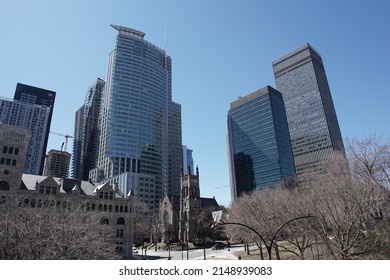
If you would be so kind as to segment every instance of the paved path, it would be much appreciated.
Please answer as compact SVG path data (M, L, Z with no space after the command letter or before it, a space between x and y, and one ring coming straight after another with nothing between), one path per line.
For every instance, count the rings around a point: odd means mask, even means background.
M156 251L152 249L151 250L147 250L146 254L141 254L140 250L138 254L134 254L134 258L140 259L144 258L151 259L164 259L168 260L169 255L173 260L187 260L187 250L181 251L172 251L168 252L167 250L158 250ZM206 249L206 259L209 260L215 259L222 260L236 260L238 259L233 253L237 251L243 251L243 246L232 246L229 251L227 248L219 250ZM204 260L204 249L193 249L188 251L188 260Z

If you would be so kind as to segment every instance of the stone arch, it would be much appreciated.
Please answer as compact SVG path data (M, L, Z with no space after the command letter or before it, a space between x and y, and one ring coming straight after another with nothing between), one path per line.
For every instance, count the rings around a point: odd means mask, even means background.
M117 225L124 225L125 223L125 221L123 217L119 217L117 220Z

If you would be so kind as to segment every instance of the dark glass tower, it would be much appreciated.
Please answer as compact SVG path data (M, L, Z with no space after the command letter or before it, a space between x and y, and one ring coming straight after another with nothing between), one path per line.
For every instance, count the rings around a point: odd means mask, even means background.
M77 111L76 110L73 152L72 173L73 178L85 180L89 180L89 171L96 167L98 154L99 142L100 135L99 118L104 87L105 83L102 79L98 78L89 88L87 92L84 105Z
M55 100L56 92L49 90L36 87L20 83L17 83L16 89L15 91L14 100L18 100L24 103L35 105L41 105L50 108L47 127L46 128L43 146L42 148L43 154L40 161L39 174L42 174L44 166L45 157L50 129ZM32 174L37 174L36 172Z
M282 93L285 105L297 175L303 179L306 174L319 171L318 167L318 163L336 150L344 152L344 148L341 134L335 110L323 63L320 55L311 45L306 44L274 61L273 66L277 89Z
M284 105L281 93L269 86L267 86L259 90L237 100L231 103L228 115L228 144L230 168L230 173L232 193L232 200L236 199L241 193L263 188L280 185L284 180L295 176L295 170L288 128Z

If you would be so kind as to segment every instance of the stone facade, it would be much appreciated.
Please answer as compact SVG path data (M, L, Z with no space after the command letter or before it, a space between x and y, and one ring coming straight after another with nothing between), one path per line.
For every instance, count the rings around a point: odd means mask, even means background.
M104 214L104 223L110 225L115 233L115 241L117 250L121 252L124 258L132 257L134 212L133 209L133 196L130 194L125 198L118 194L109 183L95 185L91 182L74 179L35 175L23 174L24 159L26 154L26 148L28 144L29 132L24 130L19 130L14 127L0 124L0 161L5 163L0 165L0 196L5 198L7 194L13 194L20 201L20 205L24 207L30 207L32 211L37 208L52 207L53 209L60 208L74 209L80 207L82 211L98 211Z
M202 211L210 211L210 217L212 211L219 210L220 208L215 198L204 198L200 197L199 178L199 171L196 167L196 174L193 175L189 172L181 177L181 182L180 195L170 195L166 194L160 201L159 210L156 218L155 227L155 235L159 237L158 239L164 242L173 241L183 241L181 242L194 241L197 237L198 230L197 221L198 214Z
M0 123L0 191L16 191L20 185L21 178L23 173L27 148L30 140L31 134L29 129L14 126Z

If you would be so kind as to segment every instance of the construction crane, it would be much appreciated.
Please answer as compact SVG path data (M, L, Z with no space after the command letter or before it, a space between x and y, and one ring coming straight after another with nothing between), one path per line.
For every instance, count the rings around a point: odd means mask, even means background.
M218 189L231 187L228 185L223 185L225 186L220 186L214 187L214 189Z
M65 138L65 143L64 141L61 147L61 152L63 148L64 148L65 153L67 150L68 139L70 138L74 138L73 136L61 133L50 131L50 133L60 136L66 137Z

